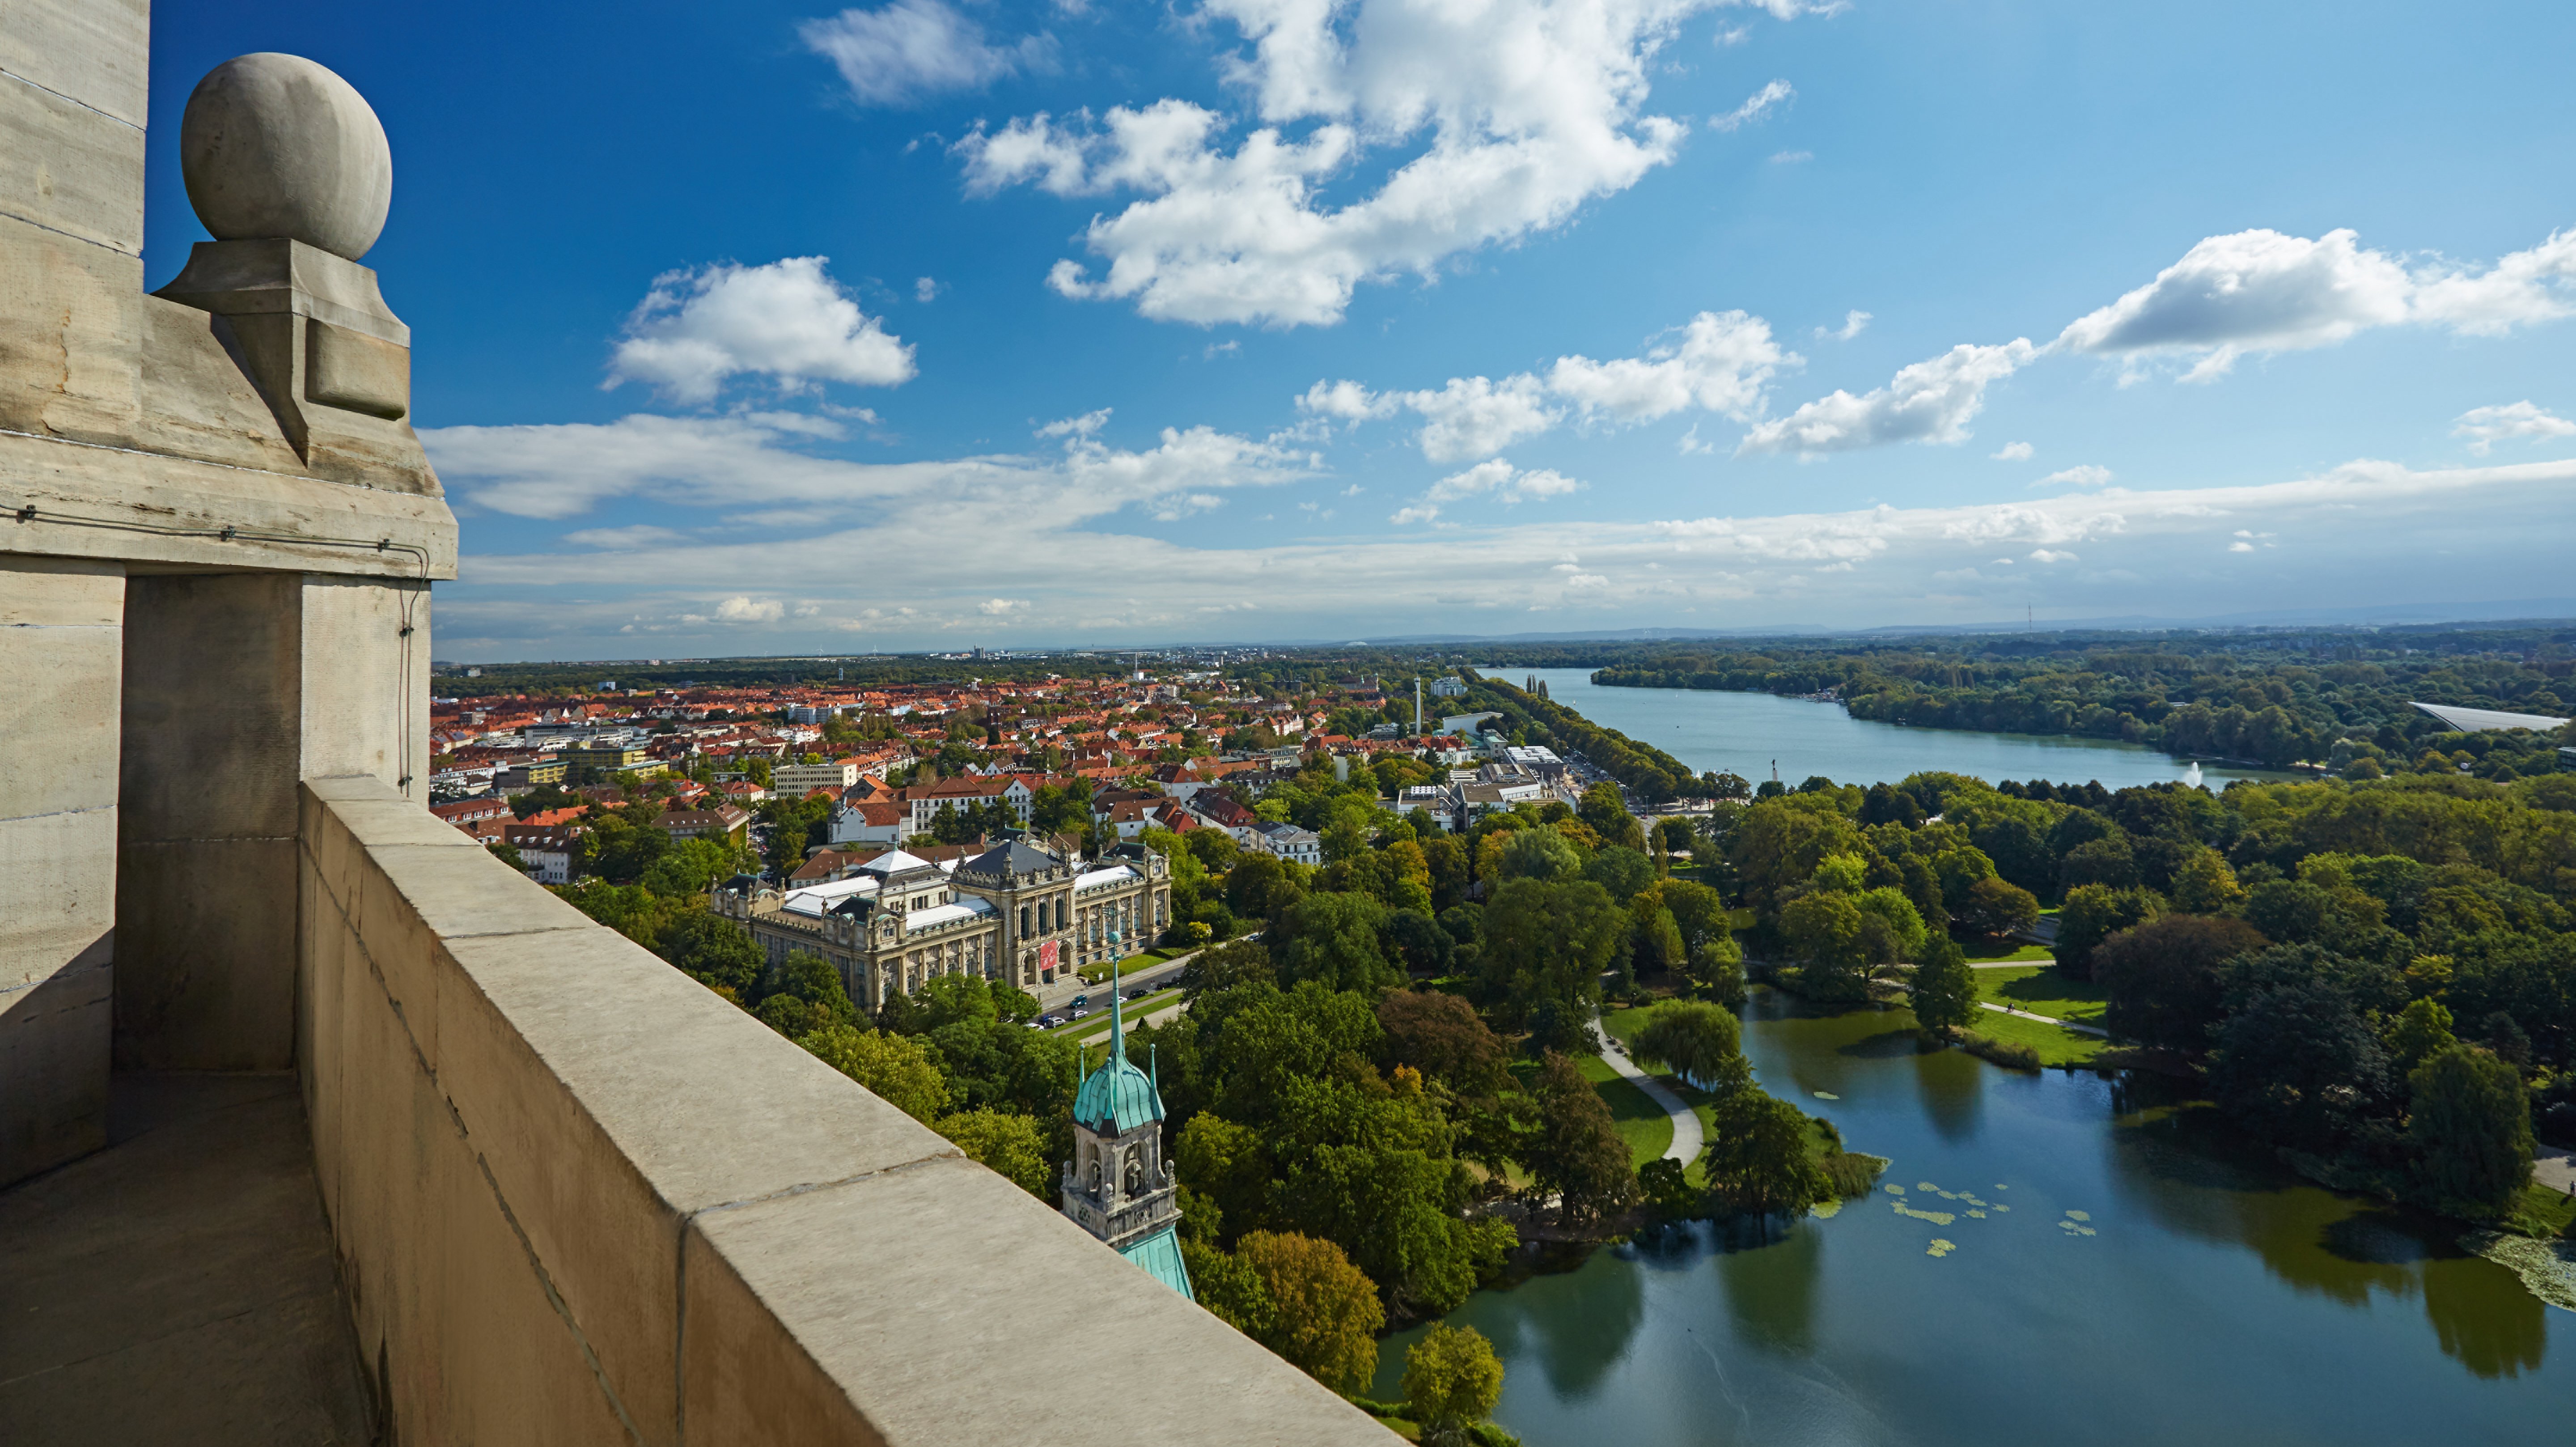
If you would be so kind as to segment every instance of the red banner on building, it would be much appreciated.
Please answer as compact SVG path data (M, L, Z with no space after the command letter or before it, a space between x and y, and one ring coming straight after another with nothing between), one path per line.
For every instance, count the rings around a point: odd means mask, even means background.
M1059 959L1059 942L1051 940L1041 943L1038 955L1038 963L1041 970L1052 970L1057 968Z

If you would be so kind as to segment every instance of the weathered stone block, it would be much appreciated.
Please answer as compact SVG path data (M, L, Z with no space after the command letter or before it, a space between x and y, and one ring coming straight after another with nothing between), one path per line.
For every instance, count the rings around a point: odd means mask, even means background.
M34 985L0 986L0 1186L43 1171L105 1146L112 984L111 941L102 939Z
M140 255L142 242L144 133L140 128L8 75L0 74L0 212L130 255Z
M147 125L149 0L8 0L0 6L0 69L139 127Z
M140 354L142 329L141 258L0 215L0 428L116 445L133 445L140 431Z
M290 575L137 576L128 587L124 666L125 728L122 786L125 837L129 842L248 837L283 839L294 833L301 721L300 580Z
M129 842L119 850L116 1058L120 1068L158 1070L286 1070L294 1066L296 845L292 838Z
M114 927L117 871L116 810L101 809L0 819L0 990L34 985L85 954Z
M301 689L302 775L307 778L370 775L405 790L414 802L427 798L430 595L426 582L410 584L309 576L300 585L303 673Z
M833 1187L699 1214L686 1241L687 1311L683 1341L687 1440L694 1444L871 1439L899 1446L1041 1441L1078 1444L1202 1443L1216 1423L1229 1444L1383 1444L1395 1440L1384 1427L1118 1256L1002 1178L964 1159L943 1159ZM1122 1359L1190 1363L1186 1373L1146 1373L1121 1380L1114 1414L1067 1413L1063 1385L1098 1372L1097 1323L1117 1321ZM958 1390L958 1363L991 1359L996 1323L1008 1322L1009 1371L977 1374L972 1391ZM853 1242L903 1243L852 1262Z
M410 392L409 348L315 320L308 323L305 396L311 402L391 420L407 415Z
M152 419L154 443L173 453L232 466L287 473L301 472L302 463L265 399L251 381L228 323L202 310L147 295L142 303L145 323L142 375L144 413Z
M0 813L0 818L113 807L116 802L123 576L117 565L68 560L0 560L0 701Z

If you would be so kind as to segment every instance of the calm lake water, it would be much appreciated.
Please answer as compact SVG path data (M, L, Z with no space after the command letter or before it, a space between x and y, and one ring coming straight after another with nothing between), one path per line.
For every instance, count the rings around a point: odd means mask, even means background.
M1894 1158L1882 1191L1766 1240L1690 1225L1658 1241L1597 1250L1577 1268L1478 1294L1450 1318L1492 1338L1508 1372L1497 1419L1532 1447L1794 1447L2192 1444L2196 1447L2567 1442L2576 1432L2576 1315L2545 1307L2507 1270L2459 1251L2451 1228L2298 1183L2152 1080L2132 1086L2088 1074L2008 1072L1955 1051L1918 1055L1903 1011L1821 1014L1760 988L1747 1009L1746 1047L1767 1088L1838 1124L1851 1148ZM1384 1341L1374 1396L1394 1399L1413 1330Z
M1896 782L1916 772L1945 769L1991 781L2042 779L2060 783L2098 782L2111 789L2184 779L2190 765L2160 752L2114 741L1916 728L1850 718L1839 704L1810 702L1754 693L1594 686L1588 669L1489 669L1478 670L1515 684L1532 675L1546 681L1552 699L1601 724L1662 749L1696 771L1731 771L1758 783L1770 777L1776 759L1778 778L1792 787L1814 774L1842 783ZM2204 780L2213 791L2236 778L2280 779L2291 776L2204 767Z

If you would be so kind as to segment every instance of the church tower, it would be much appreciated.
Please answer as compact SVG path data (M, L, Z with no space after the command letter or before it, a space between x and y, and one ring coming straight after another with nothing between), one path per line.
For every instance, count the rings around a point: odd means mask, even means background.
M1164 1157L1162 1137L1163 1108L1156 1079L1126 1060L1119 978L1113 966L1110 1058L1083 1080L1073 1111L1075 1148L1062 1182L1062 1212L1121 1254L1186 1297L1195 1298L1180 1250L1176 1184Z

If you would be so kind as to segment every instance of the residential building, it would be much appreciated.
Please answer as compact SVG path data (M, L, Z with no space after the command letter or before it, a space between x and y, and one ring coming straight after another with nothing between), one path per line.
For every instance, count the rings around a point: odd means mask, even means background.
M1464 696L1468 689L1464 680L1455 676L1448 676L1433 681L1428 688L1433 697L1448 698Z
M716 839L737 847L744 845L751 817L747 811L731 805L721 805L713 809L675 809L664 812L653 822L674 840L703 837Z
M497 788L506 793L524 792L540 786L561 785L568 776L570 765L563 759L551 756L541 756L535 759L502 768L496 775L495 782Z
M1255 829L1259 847L1284 860L1313 865L1322 864L1320 835L1290 823L1262 822Z
M856 759L844 758L839 760L812 764L780 764L772 770L772 789L782 798L801 799L816 789L827 788L837 791L848 788L858 782L860 767Z

